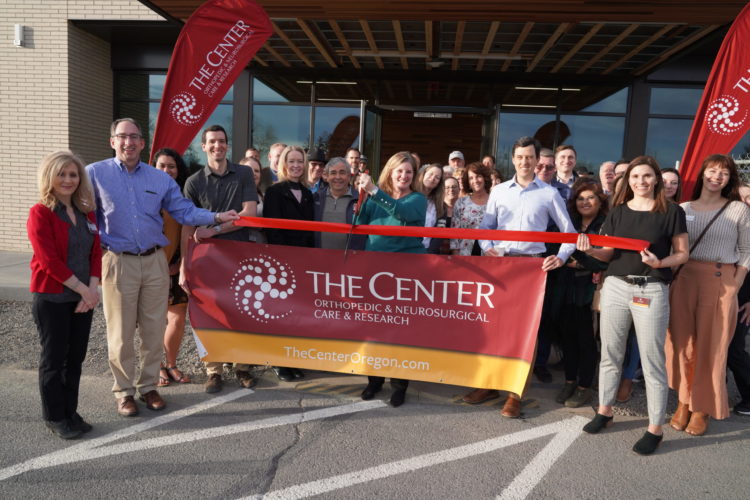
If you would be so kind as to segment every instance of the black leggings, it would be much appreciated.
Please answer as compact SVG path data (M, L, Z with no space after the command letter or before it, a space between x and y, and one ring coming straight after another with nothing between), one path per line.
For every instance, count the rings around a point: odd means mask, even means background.
M391 378L391 385L394 390L402 390L406 391L410 380ZM378 384L382 386L385 381L385 377L368 376L368 384Z
M733 339L729 345L727 365L732 372L743 402L750 402L750 357L745 348L746 335L748 331L748 326L738 322Z
M86 355L89 335L93 315L93 311L82 313L74 313L77 302L54 303L35 296L32 305L33 316L37 327L41 348L39 367L39 387L41 398L43 419L50 421L58 421L70 418L77 412L78 396L82 365Z
M563 353L564 359L565 379L569 381L577 381L579 386L587 388L592 386L596 363L596 342L593 329L593 316L590 304L582 306L569 305L565 307L562 320Z

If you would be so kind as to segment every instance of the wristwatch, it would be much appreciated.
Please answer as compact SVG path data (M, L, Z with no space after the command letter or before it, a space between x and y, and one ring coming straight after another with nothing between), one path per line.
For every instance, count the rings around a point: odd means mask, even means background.
M218 212L214 214L214 220L216 224L220 224L222 221L220 219L220 215Z
M222 228L220 223L217 225L213 226L213 228L212 228L217 234L221 233Z

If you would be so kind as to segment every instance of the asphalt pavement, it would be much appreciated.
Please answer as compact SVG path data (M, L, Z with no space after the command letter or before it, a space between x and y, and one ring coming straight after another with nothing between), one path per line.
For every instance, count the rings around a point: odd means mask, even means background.
M667 427L663 443L654 456L640 457L630 450L647 426L642 388L637 387L633 402L616 410L615 425L598 435L586 435L580 429L593 415L593 408L568 409L553 402L562 380L561 372L553 370L555 382L545 385L534 379L524 403L522 419L506 420L499 415L502 399L475 406L460 403L460 397L468 388L416 382L409 387L406 404L398 408L388 407L389 386L373 401L364 402L358 397L367 380L363 377L309 371L307 379L289 383L279 382L271 372L264 372L255 390L241 389L229 378L222 393L208 395L199 383L170 386L160 391L169 405L165 411L152 412L139 403L140 416L127 419L116 415L110 376L102 369L87 369L82 380L79 412L95 427L92 432L72 442L53 437L41 423L36 371L0 363L0 498L231 498L553 498L670 499L703 498L722 499L747 498L750 487L750 418L735 416L723 421L712 421L707 435L695 438ZM0 299L20 308L28 298L28 254L0 253Z

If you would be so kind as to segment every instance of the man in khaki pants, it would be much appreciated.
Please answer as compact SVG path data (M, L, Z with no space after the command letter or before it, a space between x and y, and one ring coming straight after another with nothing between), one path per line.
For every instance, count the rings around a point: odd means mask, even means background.
M95 191L98 225L104 252L102 266L103 307L107 325L109 363L114 379L113 391L117 400L118 413L123 416L134 416L139 413L134 398L136 388L149 410L161 410L167 405L155 389L161 360L166 319L169 281L168 264L161 248L169 243L163 232L162 208L182 224L204 225L230 221L239 218L235 210L217 213L197 208L181 194L178 185L170 176L140 161L140 154L146 145L139 126L131 117L113 121L110 131L110 145L115 151L115 157L86 166ZM140 372L136 378L136 358L134 342L136 327L140 337Z

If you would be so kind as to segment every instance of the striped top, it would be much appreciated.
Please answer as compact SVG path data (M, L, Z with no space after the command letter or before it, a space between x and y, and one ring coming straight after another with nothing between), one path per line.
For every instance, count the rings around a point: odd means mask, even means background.
M695 249L690 253L690 259L700 261L717 262L727 264L736 264L750 269L750 207L739 201L733 201L711 226ZM708 211L696 211L691 208L691 201L680 204L686 213L686 219L689 237L689 244L692 245L715 215L719 209Z

